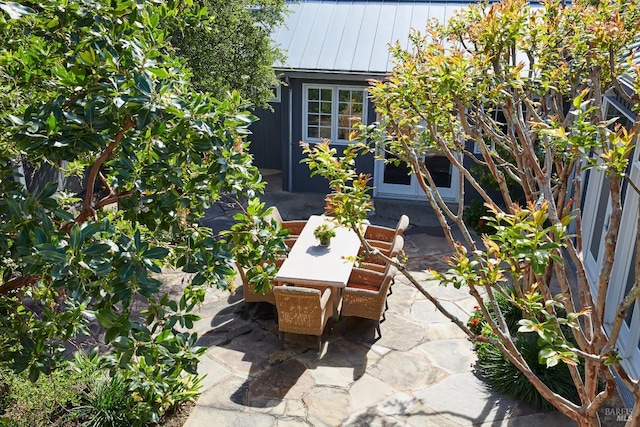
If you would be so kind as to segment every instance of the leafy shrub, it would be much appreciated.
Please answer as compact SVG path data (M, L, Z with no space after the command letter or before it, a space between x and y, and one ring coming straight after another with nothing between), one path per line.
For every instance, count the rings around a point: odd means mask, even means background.
M0 368L0 388L2 395L0 402L0 425L10 427L71 426L76 422L77 414L69 409L80 404L82 392L90 378L91 372L72 370L69 365L62 369L55 371L49 375L41 375L37 383L31 382L25 372L19 374Z
M463 219L466 225L470 227L479 234L492 234L496 231L492 226L488 225L485 217L490 214L489 209L484 204L483 200L475 199L471 203L463 212Z
M579 404L579 396L574 384L567 366L563 363L550 367L540 363L538 355L540 348L537 334L517 332L519 327L518 322L522 317L522 310L511 302L504 294L496 293L496 301L504 317L511 334L514 338L515 345L533 372L537 376L554 392L574 402ZM475 365L488 384L492 386L498 392L541 409L550 410L554 407L543 398L522 372L507 359L496 346L489 343L477 342L474 347L478 359ZM467 326L475 333L487 336L492 333L485 327L486 323L480 309L476 308L467 322ZM570 341L572 336L570 331L565 330L565 335ZM489 313L493 318L493 311L490 304L487 304ZM511 294L512 290L506 287L505 294ZM560 317L564 314L559 312Z

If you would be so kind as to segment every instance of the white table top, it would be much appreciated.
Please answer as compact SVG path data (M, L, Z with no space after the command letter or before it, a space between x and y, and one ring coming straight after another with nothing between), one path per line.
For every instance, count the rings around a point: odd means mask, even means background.
M284 283L346 287L354 262L347 258L357 256L360 246L360 240L354 231L345 227L335 227L336 236L332 238L329 247L320 246L313 233L316 227L325 222L332 222L332 217L313 215L309 219L275 277L276 282Z

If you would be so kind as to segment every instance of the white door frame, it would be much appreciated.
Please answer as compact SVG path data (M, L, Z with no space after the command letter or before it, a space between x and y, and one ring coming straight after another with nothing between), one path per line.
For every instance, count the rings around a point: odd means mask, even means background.
M384 174L386 165L384 159L376 158L374 165L374 189L373 193L374 197L387 198L418 199L426 200L426 196L420 186L415 174L411 174L408 178L410 184L394 184L384 183ZM451 164L451 183L450 187L437 187L441 197L447 202L455 203L458 199L459 171Z

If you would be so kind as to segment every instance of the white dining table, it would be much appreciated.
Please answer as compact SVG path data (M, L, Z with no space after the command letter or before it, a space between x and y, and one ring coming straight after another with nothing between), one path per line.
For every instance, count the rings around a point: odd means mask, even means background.
M277 273L273 280L279 284L285 284L319 286L330 286L340 288L346 287L349 278L361 245L357 234L349 228L337 225L332 217L321 215L312 215L303 229ZM321 246L313 233L315 228L324 223L334 224L336 235L332 238L329 246ZM363 224L363 235L367 224Z

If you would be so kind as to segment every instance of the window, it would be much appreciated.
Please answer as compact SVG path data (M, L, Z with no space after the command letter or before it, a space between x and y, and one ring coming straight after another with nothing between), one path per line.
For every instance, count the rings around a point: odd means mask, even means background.
M339 142L344 143L348 142L353 125L359 122L365 123L366 99L364 88L354 87L320 86L304 85L304 125L303 135L304 139L310 141L328 139L333 143Z
M267 102L272 103L280 103L281 101L281 85L276 85L278 86L272 87L273 95L273 97Z

